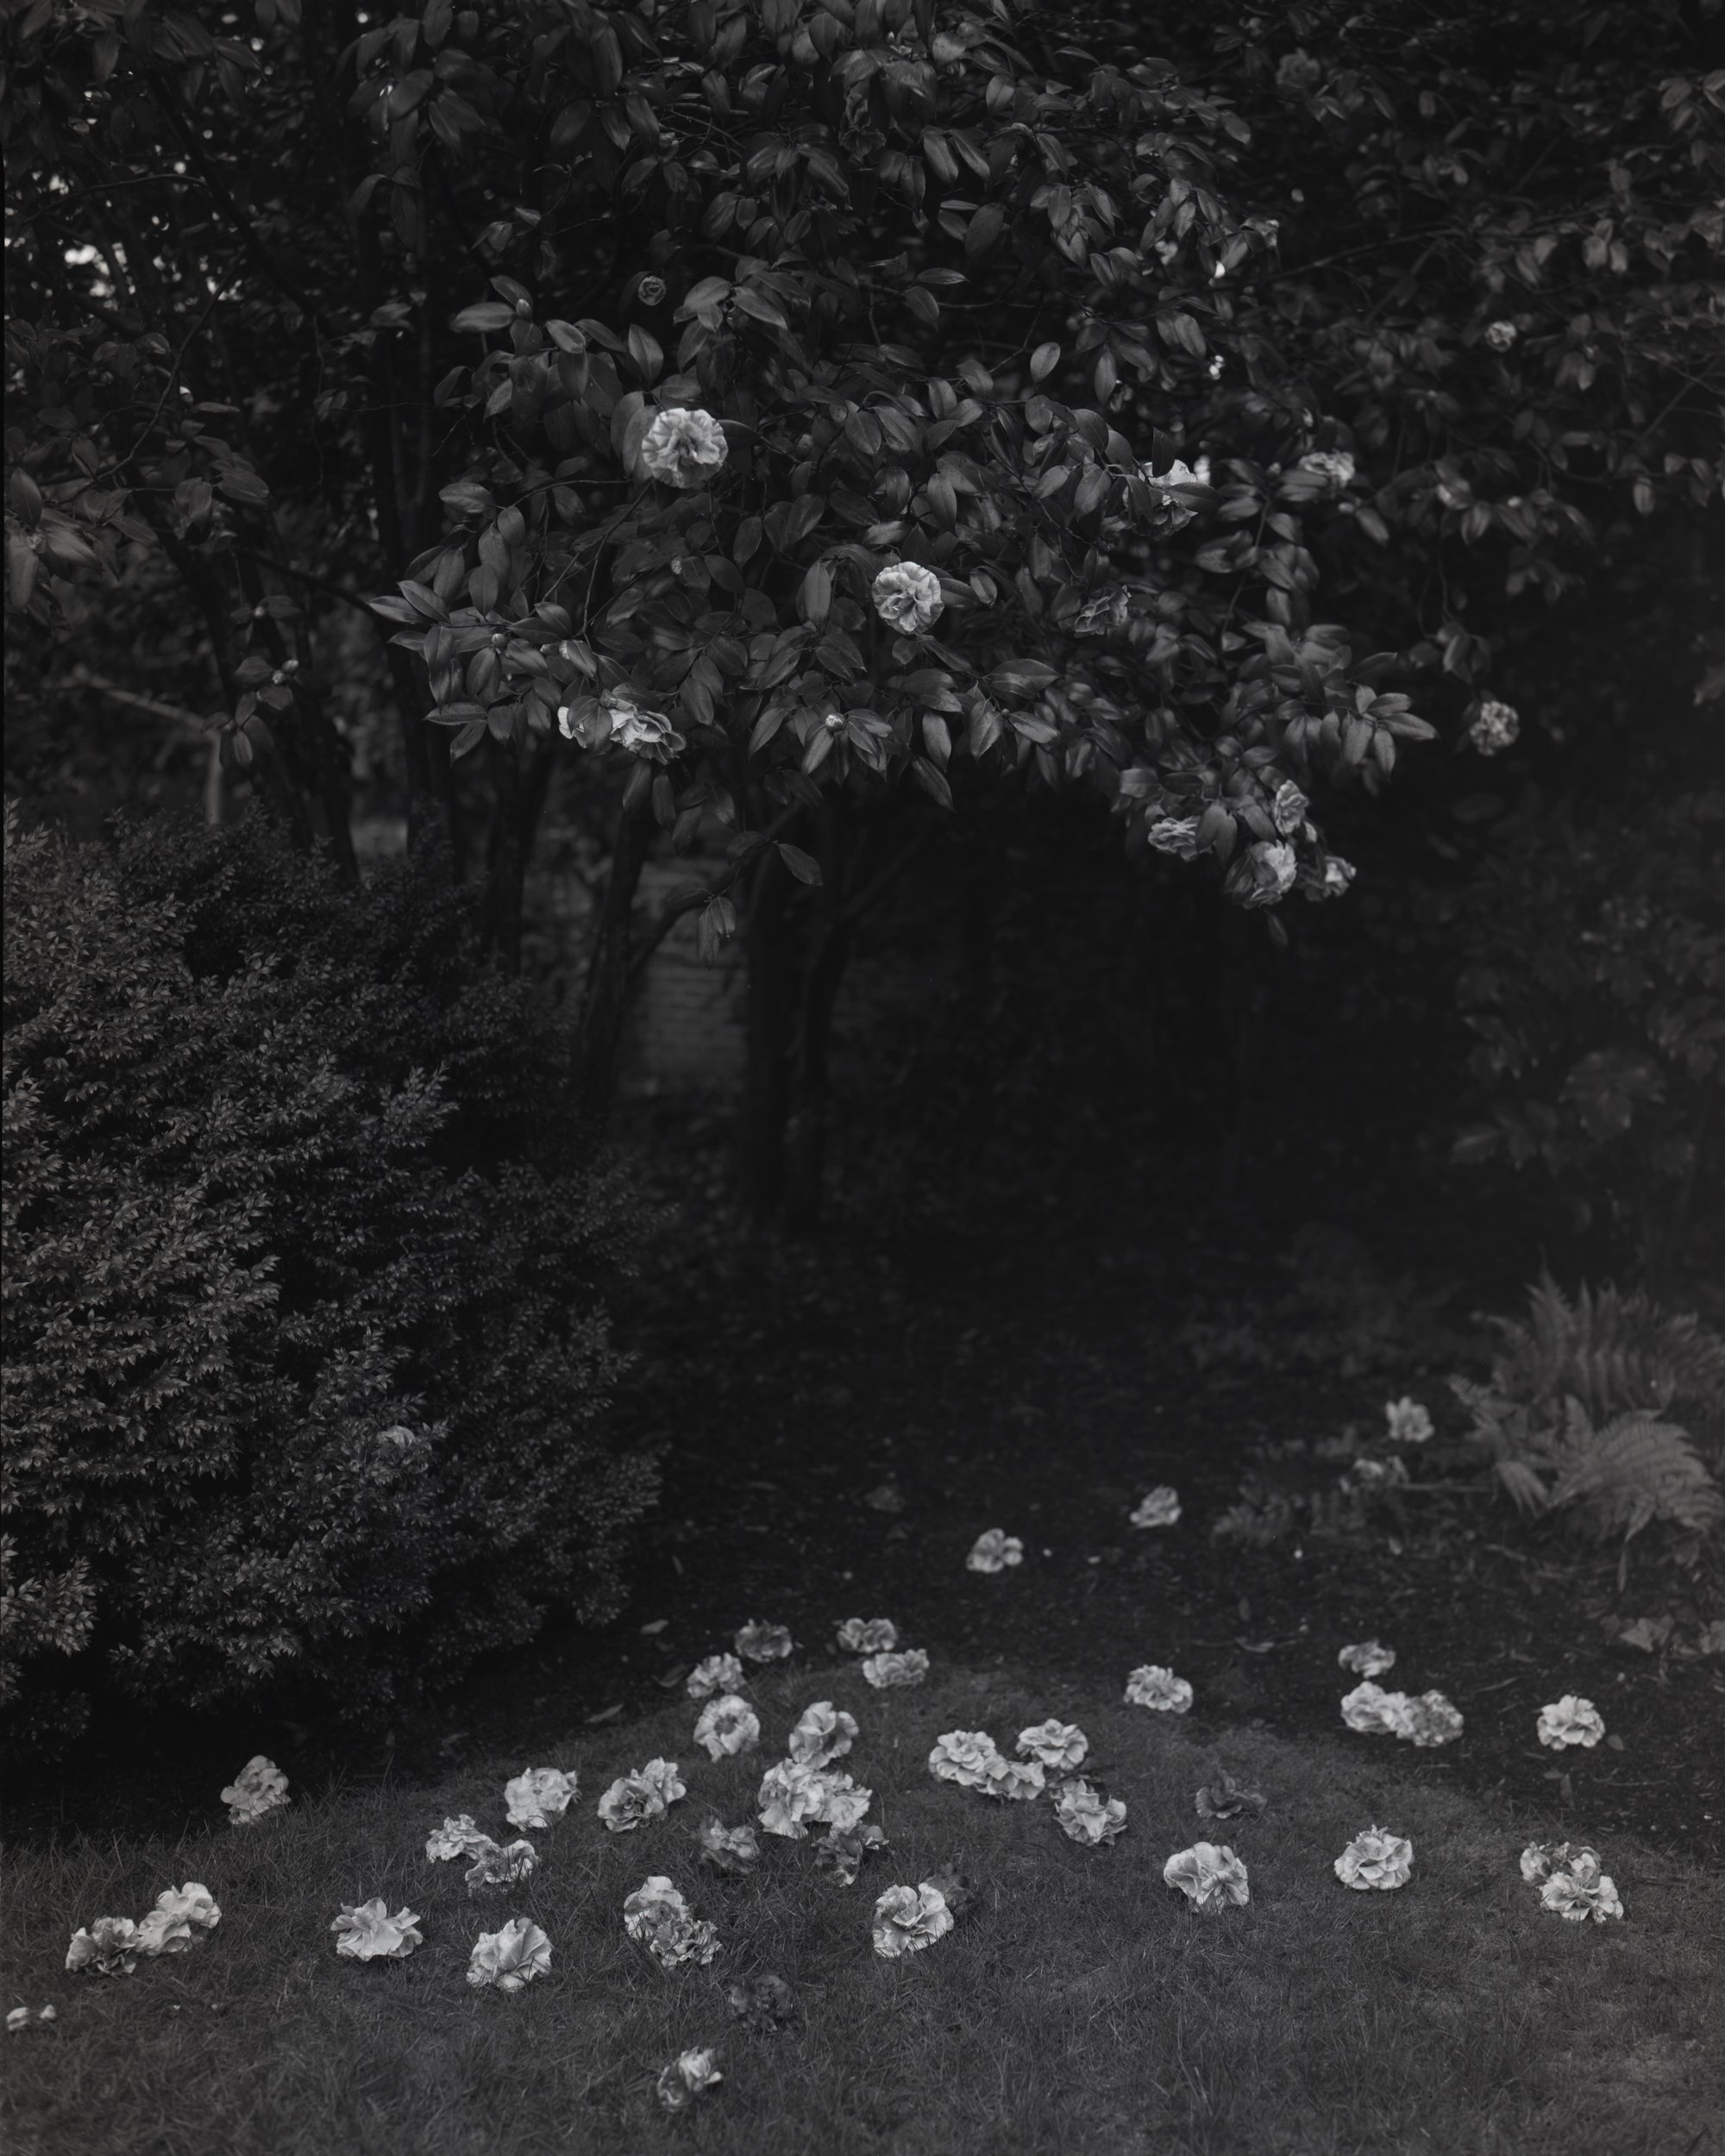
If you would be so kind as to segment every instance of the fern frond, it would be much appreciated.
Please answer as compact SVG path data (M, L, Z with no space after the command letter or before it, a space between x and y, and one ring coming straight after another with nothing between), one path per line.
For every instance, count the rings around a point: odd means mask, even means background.
M1725 1518L1725 1498L1684 1429L1642 1410L1619 1414L1598 1429L1592 1427L1580 1402L1572 1401L1565 1440L1565 1458L1549 1499L1552 1507L1578 1501L1604 1532L1635 1533L1656 1519L1692 1532L1704 1534Z
M1495 1463L1495 1473L1519 1509L1528 1516L1535 1516L1548 1508L1549 1501L1546 1488L1537 1473L1523 1461L1504 1457Z

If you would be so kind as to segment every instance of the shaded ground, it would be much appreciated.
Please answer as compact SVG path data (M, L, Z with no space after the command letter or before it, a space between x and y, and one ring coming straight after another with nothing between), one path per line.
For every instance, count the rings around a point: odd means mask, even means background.
M436 1772L480 1750L545 1748L576 1723L637 1711L750 1616L783 1622L818 1652L845 1615L888 1616L936 1658L994 1658L1117 1690L1130 1667L1163 1662L1194 1683L1195 1719L1295 1733L1339 1730L1339 1646L1376 1636L1398 1651L1391 1685L1445 1692L1466 1714L1465 1739L1439 1752L1358 1738L1414 1776L1503 1794L1600 1837L1622 1829L1716 1860L1725 1850L1725 1664L1659 1658L1609 1641L1603 1621L1689 1608L1696 1624L1725 1613L1718 1569L1690 1580L1638 1555L1620 1593L1615 1553L1579 1553L1519 1524L1507 1503L1409 1496L1408 1518L1353 1542L1297 1539L1263 1550L1213 1542L1209 1525L1235 1498L1255 1445L1382 1427L1383 1401L1407 1392L1454 1416L1442 1378L1463 1352L1471 1300L1514 1309L1520 1288L1471 1264L1448 1311L1419 1310L1419 1286L1484 1246L1399 1208L1367 1258L1346 1236L1306 1226L1305 1262L1355 1276L1323 1302L1289 1307L1290 1270L1277 1259L1301 1224L1299 1200L1216 1205L1169 1163L1069 1181L1070 1200L1000 1193L961 1225L901 1224L889 1235L839 1224L814 1248L749 1238L728 1207L701 1134L645 1126L656 1179L684 1200L621 1320L643 1362L626 1412L637 1431L666 1445L663 1501L644 1526L632 1602L602 1635L553 1626L535 1650L498 1661L437 1715L356 1745L278 1725L201 1733L174 1767L153 1777L134 1758L125 1797L157 1824L208 1810L210 1774L263 1748L301 1781ZM1552 1755L1534 1740L1537 1708L1568 1691L1593 1698L1622 1747ZM91 1766L12 1797L12 1831L88 1819L108 1775ZM965 1551L991 1526L1023 1538L1026 1563L994 1577L966 1571ZM1184 1514L1173 1530L1134 1531L1126 1515L1151 1485L1176 1486Z

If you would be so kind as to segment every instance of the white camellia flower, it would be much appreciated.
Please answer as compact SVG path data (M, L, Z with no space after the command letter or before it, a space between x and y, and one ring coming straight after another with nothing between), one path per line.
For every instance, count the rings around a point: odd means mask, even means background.
M1085 1846L1110 1846L1126 1827L1126 1808L1120 1799L1104 1799L1092 1785L1081 1778L1063 1783L1054 1799L1053 1810L1057 1821L1068 1838Z
M443 1823L427 1838L424 1852L429 1861L448 1861L468 1856L474 1849L490 1839L477 1826L471 1814L461 1814L446 1818Z
M1186 1714L1193 1704L1194 1695L1191 1683L1175 1676L1172 1670L1159 1665L1140 1665L1130 1673L1123 1696L1125 1703L1177 1714Z
M1046 1772L1039 1762L1015 1760L997 1755L996 1764L992 1767L984 1787L984 1794L1002 1801L1032 1801L1044 1794L1046 1785Z
M829 1768L810 1770L810 1782L818 1796L818 1807L811 1818L843 1835L857 1831L872 1802L874 1790L857 1783L849 1772Z
M873 1916L872 1931L875 1951L883 1958L893 1959L924 1950L953 1928L954 1920L943 1892L925 1882L918 1887L903 1885L889 1888L877 1900Z
M757 1816L765 1831L787 1839L806 1839L808 1821L819 1819L825 1793L817 1771L792 1760L776 1763L764 1774L757 1793Z
M92 1972L104 1976L129 1976L135 1971L139 1949L136 1924L129 1918L102 1917L89 1927L80 1928L71 1936L65 1965L69 1973Z
M686 1786L681 1778L677 1763L656 1757L648 1760L637 1772L637 1779L667 1807L687 1796Z
M1597 1745L1606 1733L1603 1719L1590 1700L1570 1694L1539 1709L1536 1727L1539 1742L1546 1748L1559 1749L1578 1745L1590 1749Z
M728 455L728 445L721 423L704 409L669 409L657 412L641 440L640 465L653 478L684 491L703 485L724 467Z
M538 1867L538 1857L532 1843L522 1838L503 1846L488 1839L471 1850L474 1862L464 1876L469 1893L491 1886L511 1884L530 1877Z
M872 581L872 599L878 617L902 633L920 633L929 629L945 609L938 574L916 562L896 563L881 571Z
M724 1756L736 1756L756 1747L762 1729L758 1716L748 1702L737 1695L727 1694L709 1702L699 1716L693 1736L714 1761Z
M1140 1501L1129 1516L1131 1524L1136 1527L1145 1528L1172 1526L1179 1521L1182 1509L1177 1492L1170 1486L1162 1485L1151 1489Z
M1192 858L1197 851L1196 834L1199 818L1194 817L1159 818L1151 822L1146 831L1146 840L1153 849L1182 858Z
M674 1764L656 1758L631 1774L617 1778L599 1802L598 1814L612 1832L632 1831L649 1821L664 1816L670 1803L687 1794Z
M577 1773L549 1768L534 1768L505 1783L506 1819L511 1825L543 1829L549 1828L552 1820L561 1816L579 1791Z
M930 1664L926 1650L911 1649L900 1651L884 1651L869 1656L861 1665L863 1677L872 1687L881 1689L920 1685L927 1678Z
M659 2101L668 2112L681 2111L724 2078L715 2065L716 2053L710 2048L691 2048L681 2053L677 2059L662 2068L655 2083Z
M1596 1869L1596 1858L1593 1868L1586 1870L1578 1867L1554 1871L1540 1889L1541 1905L1572 1922L1603 1922L1612 1916L1621 1920L1625 1913L1613 1879Z
M160 1908L149 1913L139 1922L134 1941L140 1955L152 1957L176 1954L189 1951L194 1941L190 1924L184 1917Z
M1229 1905L1244 1906L1250 1899L1246 1868L1230 1847L1201 1841L1169 1858L1164 1868L1164 1882L1185 1894L1197 1910L1215 1911Z
M846 1711L836 1709L831 1701L819 1701L807 1707L790 1733L787 1756L801 1764L818 1768L850 1752L859 1731L856 1718Z
M1300 830L1305 820L1309 804L1307 795L1292 780L1283 781L1277 787L1271 803L1271 819L1278 833L1289 837Z
M1464 1717L1440 1691L1430 1690L1408 1702L1408 1727L1395 1731L1419 1748L1433 1748L1458 1739L1463 1733Z
M1297 857L1292 846L1283 841L1257 841L1247 849L1246 856L1251 887L1242 901L1248 906L1276 904L1293 886L1297 872Z
M1366 1680L1341 1699L1340 1711L1346 1727L1360 1733L1406 1736L1410 1732L1412 1705L1405 1693L1385 1691L1374 1683Z
M1483 700L1468 729L1468 738L1475 749L1484 756L1498 754L1512 746L1519 736L1521 722L1516 708L1506 702L1490 699Z
M1509 350L1517 340L1519 334L1516 325L1509 320L1501 319L1493 322L1488 325L1484 333L1484 340L1490 348L1499 353Z
M626 1897L624 1906L624 1926L628 1936L646 1946L660 1967L668 1970L691 1965L708 1965L722 1949L712 1922L696 1919L681 1893L667 1876L653 1875Z
M1339 1652L1338 1662L1340 1666L1367 1678L1374 1677L1388 1671L1395 1664L1396 1658L1395 1650L1384 1646L1374 1640L1345 1645Z
M258 1754L249 1760L232 1784L221 1791L221 1801L229 1807L229 1824L237 1827L252 1824L268 1812L289 1802L287 1779L268 1758Z
M999 1764L1004 1764L994 1739L984 1732L957 1730L941 1734L928 1757L928 1771L935 1777L964 1788L983 1790Z
M1373 1826L1355 1838L1335 1861L1334 1871L1339 1879L1350 1889L1391 1890L1405 1884L1410 1874L1413 1853L1411 1842Z
M668 762L685 749L687 743L667 716L638 705L629 692L619 688L605 692L599 701L609 719L609 738L624 749L649 761Z
M1078 1767L1088 1754L1088 1738L1076 1725L1065 1724L1053 1719L1020 1731L1015 1748L1022 1757L1034 1759L1046 1770L1056 1771Z
M688 1697L701 1701L717 1693L733 1693L745 1682L742 1664L735 1655L721 1653L706 1657L690 1671L686 1686Z
M1357 871L1354 865L1339 856L1328 856L1324 862L1322 892L1325 897L1339 897L1345 895L1357 877Z
M1433 1421L1427 1409L1409 1396L1405 1395L1399 1400L1384 1403L1388 1439L1398 1443L1426 1443L1434 1433Z
M1300 458L1296 468L1341 491L1354 479L1356 467L1352 456L1345 451L1313 451Z
M176 1890L171 1888L160 1894L154 1908L145 1918L138 1929L141 1950L147 1952L183 1951L220 1923L222 1912L207 1886L190 1880ZM159 1927L172 1942L160 1947L146 1942L146 1936Z
M519 1916L512 1918L496 1933L480 1935L471 1952L466 1980L474 1988L492 1988L508 1994L518 1993L538 1976L549 1971L553 1949L546 1934L529 1920Z
M328 1928L338 1934L336 1948L338 1956L367 1961L375 1959L404 1959L424 1941L417 1927L420 1916L405 1907L390 1915L386 1903L380 1897L356 1905L343 1905Z
M734 1643L737 1654L746 1660L762 1663L786 1658L793 1652L795 1644L787 1628L781 1626L757 1621L744 1625L737 1633Z
M1590 1846L1565 1842L1555 1844L1529 1843L1521 1853L1520 1866L1523 1879L1532 1884L1539 1884L1557 1871L1569 1871L1593 1882L1601 1875L1602 1859Z
M697 1832L700 1857L718 1870L738 1872L752 1871L760 1862L762 1852L755 1829L747 1824L727 1829L718 1818L711 1818Z
M1024 1549L1021 1539L1007 1535L1000 1529L989 1529L980 1535L966 1557L966 1568L974 1571L994 1574L1023 1563Z
M898 1639L896 1627L890 1620L865 1620L854 1618L846 1620L837 1628L837 1641L841 1650L860 1655L874 1655L890 1651L896 1648Z

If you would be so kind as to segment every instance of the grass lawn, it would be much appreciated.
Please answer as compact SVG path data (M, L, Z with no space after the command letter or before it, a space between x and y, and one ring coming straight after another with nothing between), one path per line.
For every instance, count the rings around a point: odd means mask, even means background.
M712 1764L689 1738L698 1708L681 1696L645 1722L585 1730L561 1751L466 1769L436 1787L374 1786L229 1829L212 1788L210 1832L179 1840L9 1850L0 1957L3 2005L55 2003L58 2021L3 2038L10 2156L400 2156L593 2150L643 2156L674 2148L756 2156L1124 2151L1544 2156L1717 2156L1725 2115L1725 1950L1717 1878L1615 1837L1603 1850L1626 1921L1575 1926L1544 1910L1516 1865L1523 1842L1558 1833L1433 1783L1400 1783L1393 1740L1225 1733L1212 1745L1188 1725L1076 1689L1028 1689L1008 1672L938 1671L924 1689L874 1693L850 1664L758 1677L762 1750ZM698 1861L692 1832L712 1810L732 1825L754 1817L756 1783L803 1706L825 1696L853 1712L862 1734L842 1765L869 1787L891 1846L847 1890L814 1865L812 1846L763 1835L760 1871L731 1880ZM1019 1728L1055 1714L1090 1737L1087 1772L1128 1805L1128 1831L1113 1848L1079 1848L1062 1835L1046 1803L998 1805L929 1777L928 1749L946 1729L985 1728L1010 1752ZM530 1764L580 1768L581 1793L561 1821L534 1833L542 1868L527 1883L468 1898L461 1863L428 1863L424 1837L451 1813L505 1839L502 1782ZM204 1882L223 1908L221 1925L192 1952L112 1980L62 1971L71 1931L104 1915L141 1916L166 1886ZM724 1942L713 1966L664 1975L622 1929L623 1898L650 1873L668 1873ZM869 1916L879 1893L949 1865L978 1889L949 1936L895 1963L873 1952ZM512 1997L465 1983L471 1943L517 1913L542 1926L555 1948L551 1972ZM1162 1883L1164 1859L1201 1837L1230 1841L1250 1868L1251 1904L1204 1916ZM376 1896L420 1912L425 1944L405 1961L339 1960L329 1926L339 1906ZM679 1761L690 1794L662 1820L629 1834L607 1832L593 1808L610 1780L656 1754ZM1375 1823L1412 1839L1415 1868L1399 1892L1349 1892L1331 1868L1349 1839ZM800 2015L778 2034L750 2033L727 2010L724 1983L771 1970L796 1988ZM684 2048L714 2045L724 2080L683 2115L666 2117L653 2095L656 2071ZM1268 1794L1264 1815L1205 1827L1192 1795L1220 1766Z

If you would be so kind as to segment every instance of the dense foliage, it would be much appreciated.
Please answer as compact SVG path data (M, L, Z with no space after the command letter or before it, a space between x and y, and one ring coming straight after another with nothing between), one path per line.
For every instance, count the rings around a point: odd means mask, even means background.
M16 1728L67 1734L76 1717L68 1687L204 1706L286 1683L312 1699L355 1710L448 1679L484 1649L528 1639L554 1603L601 1620L615 1609L624 1529L652 1497L653 1467L608 1438L606 1405L620 1366L599 1295L624 1263L632 1209L616 1180L551 1170L522 1154L494 1163L498 1079L511 1037L492 1031L524 993L496 984L452 922L458 906L404 869L353 900L256 822L222 833L128 832L111 851L19 831L9 816L5 869L5 1529L4 1678ZM558 1109L551 1042L516 1024L511 1110L551 1123Z

